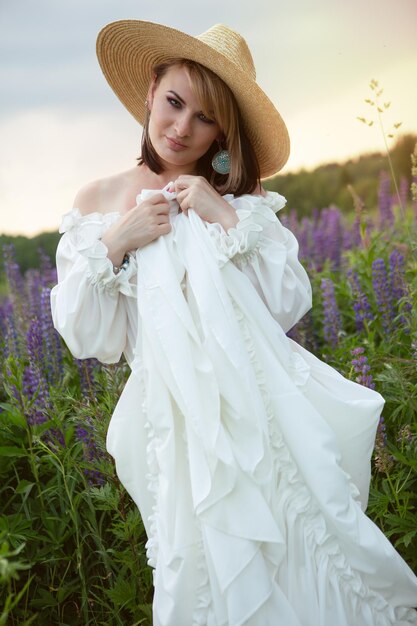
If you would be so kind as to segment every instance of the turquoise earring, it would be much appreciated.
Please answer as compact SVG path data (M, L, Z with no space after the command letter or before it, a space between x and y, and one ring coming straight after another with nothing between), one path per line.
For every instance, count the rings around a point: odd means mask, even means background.
M220 150L213 156L212 163L212 167L214 171L220 174L228 174L230 171L230 155L228 151L224 149L221 149L221 145L219 143Z

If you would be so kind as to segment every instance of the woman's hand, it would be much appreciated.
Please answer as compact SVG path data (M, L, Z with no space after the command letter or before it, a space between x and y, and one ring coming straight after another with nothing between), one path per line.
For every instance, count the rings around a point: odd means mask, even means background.
M143 247L160 236L169 233L172 229L169 219L169 204L162 194L156 194L143 201L123 214L121 218L110 227L105 233L101 239L108 249L108 256L114 265L120 265L125 253L130 250L135 250Z
M177 200L182 211L187 214L188 209L192 208L202 219L210 223L220 223L226 231L238 222L236 213L232 206L226 201L220 195L208 182L204 177L189 175L181 175L176 180L170 190L177 192Z

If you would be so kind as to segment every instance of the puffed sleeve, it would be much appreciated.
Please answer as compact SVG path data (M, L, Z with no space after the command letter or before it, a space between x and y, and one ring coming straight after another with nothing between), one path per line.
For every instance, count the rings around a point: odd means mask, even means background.
M51 291L51 309L54 326L64 339L73 356L80 359L94 357L105 363L113 363L118 362L126 346L127 334L127 322L126 297L136 297L136 286L134 278L137 271L137 264L134 254L129 253L129 262L126 268L115 274L110 260L107 255L107 248L100 238L108 227L119 217L117 213L106 214L94 213L82 216L76 208L64 216L60 229L62 236L59 242L56 255L58 283Z
M312 294L310 282L306 272L298 258L298 243L291 231L284 227L276 216L276 212L283 208L286 202L284 197L274 192L268 192L266 196L244 195L236 198L232 195L223 196L235 209L239 220L236 226L225 231L219 223L206 224L215 247L220 267L230 260L243 272L247 275L274 317L286 333L312 306Z

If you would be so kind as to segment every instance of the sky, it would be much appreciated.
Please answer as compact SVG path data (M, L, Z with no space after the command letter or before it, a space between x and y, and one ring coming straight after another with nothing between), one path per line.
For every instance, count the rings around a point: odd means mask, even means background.
M76 193L85 183L135 166L142 130L112 92L101 72L95 54L95 40L100 29L109 22L121 19L140 19L165 24L193 35L200 34L216 23L223 23L243 34L252 52L259 83L283 116L291 136L291 155L283 173L355 157L362 153L383 149L383 136L376 122L371 128L360 123L356 116L372 117L375 110L364 102L370 96L369 82L376 78L384 90L380 100L392 103L382 116L387 133L395 122L403 122L399 132L417 132L417 0L221 0L153 0L146 3L142 0L0 0L0 233L33 235L46 230L57 230L63 214L71 209Z

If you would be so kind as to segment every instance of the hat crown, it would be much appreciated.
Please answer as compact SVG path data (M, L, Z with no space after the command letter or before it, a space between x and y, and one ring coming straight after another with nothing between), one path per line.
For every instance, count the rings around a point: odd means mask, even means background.
M218 53L223 55L239 69L244 72L249 74L252 79L256 81L256 72L252 56L246 42L242 36L228 27L219 23L195 38L209 46Z

